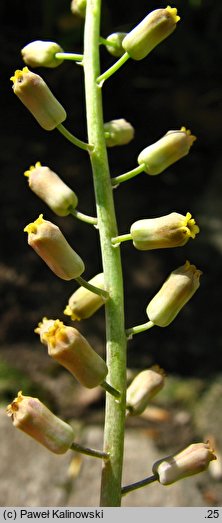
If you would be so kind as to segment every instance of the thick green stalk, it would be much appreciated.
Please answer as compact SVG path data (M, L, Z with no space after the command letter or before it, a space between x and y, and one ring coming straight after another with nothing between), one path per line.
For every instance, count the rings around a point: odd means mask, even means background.
M107 392L106 397L106 408L104 434L104 452L109 453L110 458L103 463L101 486L101 506L119 506L121 502L121 485L123 454L125 417L126 359L126 339L124 323L124 311L122 273L120 254L120 249L112 247L111 238L118 235L110 174L103 128L103 114L101 89L97 83L100 71L99 49L101 0L87 0L84 42L84 58L83 62L85 75L86 106L89 143L93 145L93 149L89 152L92 166L98 221L98 228L100 237L105 285L106 290L111 294L105 305L106 311L107 355L107 364L109 369L108 382L121 393L120 399L116 399Z

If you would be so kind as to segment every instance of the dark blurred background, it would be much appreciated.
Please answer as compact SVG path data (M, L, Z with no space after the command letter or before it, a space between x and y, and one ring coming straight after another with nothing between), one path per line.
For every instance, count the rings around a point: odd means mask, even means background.
M111 171L113 177L135 167L138 153L146 146L158 139L170 129L179 129L183 124L198 137L189 155L155 178L143 174L120 186L114 193L119 229L119 233L126 233L133 222L140 218L160 216L175 211L185 214L190 211L201 228L201 233L183 248L146 252L135 251L130 241L121 246L125 279L126 327L146 322L145 308L168 274L188 259L203 271L200 289L171 325L167 329L155 328L149 332L134 337L128 347L128 365L139 369L157 362L168 372L186 376L210 377L221 370L222 360L221 340L222 218L221 195L222 186L221 173L222 152L221 145L222 115L221 58L222 53L221 34L222 5L220 0L176 0L174 4L181 18L176 31L141 62L130 61L103 86L105 121L116 118L127 118L136 129L135 140L127 146L109 150ZM59 225L69 241L85 261L86 271L84 277L88 279L101 270L97 232L93 228L70 217L64 219L56 217L29 189L23 172L37 161L49 166L73 187L79 198L79 210L91 214L95 213L92 181L88 157L84 152L74 148L58 132L44 132L13 93L9 79L16 69L24 67L19 50L32 40L38 39L58 41L66 51L82 52L83 21L70 14L70 0L52 0L37 2L14 0L13 5L5 0L1 0L1 24L0 41L1 55L0 92L1 138L0 156L1 168L0 184L1 214L1 261L0 265L1 307L0 339L4 356L10 355L12 367L20 358L19 347L30 347L30 360L34 354L32 346L38 346L38 337L32 332L43 316L68 320L62 312L70 295L76 288L75 283L67 283L55 277L27 244L27 236L23 232L23 227L43 212L45 217ZM38 70L68 112L66 127L82 139L86 138L85 108L82 69L71 62L65 62L54 70L42 69ZM156 2L143 0L114 2L107 0L103 10L101 32L104 37L116 30L128 31L151 10L157 7ZM91 320L80 323L79 328L94 344L100 353L104 354L104 311L100 310ZM115 60L103 48L101 52L102 70L108 68ZM160 6L164 7L168 4L163 0Z

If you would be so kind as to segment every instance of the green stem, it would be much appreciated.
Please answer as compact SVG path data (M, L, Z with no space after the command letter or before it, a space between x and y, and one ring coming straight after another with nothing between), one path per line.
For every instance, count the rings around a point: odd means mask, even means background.
M87 455L94 457L95 457L106 460L110 457L109 456L108 454L101 451L83 446L82 445L75 442L73 442L70 448L71 450Z
M83 55L81 54L70 53L62 52L58 52L55 54L55 58L59 60L70 60L77 61L81 62L83 59Z
M112 66L101 75L97 77L97 82L98 86L102 87L103 84L106 79L107 79L115 73L130 57L128 53L127 52L118 59Z
M112 180L112 184L114 187L118 185L123 182L127 181L132 178L144 171L145 164L142 164L132 170L125 173L116 177L113 177Z
M101 506L119 506L121 502L121 485L125 420L126 361L126 339L124 323L124 309L122 271L120 255L120 248L114 249L111 243L111 238L118 235L112 189L103 126L104 126L101 90L97 83L100 73L99 48L101 0L87 0L84 40L84 59L86 106L89 141L95 146L90 154L93 176L100 240L105 286L109 292L110 298L105 304L106 316L107 358L107 365L109 370L107 378L112 387L122 393L119 402L110 394L106 394L106 407L104 433L104 451L110 454L110 458L103 464L101 484Z
M92 146L89 144L82 141L77 138L71 133L61 124L59 124L56 128L63 136L73 144L78 147L84 150L88 151L92 150Z
M141 488L150 484L158 480L158 476L157 475L153 475L151 476L146 478L140 481L126 486L122 488L122 496L123 496L134 490Z
M74 279L79 283L79 285L84 287L88 289L90 291L101 296L106 300L109 298L109 293L106 291L102 289L91 284L79 276L80 277Z
M121 243L127 241L132 240L132 237L130 233L122 235L120 235L116 237L112 238L111 242L114 247L118 246Z
M140 325L135 326L126 330L126 334L128 339L131 339L135 333L136 334L137 334L145 331L150 329L151 328L155 325L152 321L149 321L145 323Z
M80 212L75 209L70 208L70 214L71 214L76 218L82 221L90 224L97 225L98 221L96 217L93 217Z

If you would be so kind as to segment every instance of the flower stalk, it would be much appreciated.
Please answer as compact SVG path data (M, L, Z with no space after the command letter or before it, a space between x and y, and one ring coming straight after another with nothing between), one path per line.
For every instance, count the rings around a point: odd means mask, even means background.
M124 312L122 272L120 254L120 248L112 249L111 238L118 235L108 161L103 127L104 125L101 86L107 75L100 76L99 46L100 42L100 22L101 0L91 0L87 2L84 40L84 64L87 119L89 144L93 144L93 149L90 154L94 184L99 232L101 245L105 287L108 291L110 296L105 305L106 315L107 349L107 363L109 371L107 379L111 386L122 393L118 402L111 394L106 394L106 407L104 437L104 452L108 452L110 456L109 460L104 460L102 473L101 488L101 506L119 506L121 502L121 485L125 418L126 362L126 339L124 323Z

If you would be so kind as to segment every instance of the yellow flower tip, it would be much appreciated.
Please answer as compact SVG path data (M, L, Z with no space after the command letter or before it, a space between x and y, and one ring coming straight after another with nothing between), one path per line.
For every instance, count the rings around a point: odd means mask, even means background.
M47 332L44 333L42 337L43 341L47 342L48 343L54 347L55 346L57 341L67 341L67 339L66 330L63 322L58 319L56 320L55 320L53 325L49 328Z
M8 416L13 416L14 412L15 412L19 409L18 404L23 400L23 396L22 391L19 391L17 396L18 397L14 399L11 404L8 405L6 409L6 412Z
M201 270L197 269L195 265L190 263L187 259L184 266L184 269L187 271L191 271L196 278L199 279L199 277L204 273Z
M78 320L76 321L80 321L82 319L79 317L74 313L69 305L67 305L63 312L66 315L71 317L72 321Z
M29 224L24 228L24 232L35 234L36 234L38 225L41 225L45 220L43 218L43 214L40 214L38 218L33 222Z
M196 142L197 137L196 136L191 134L191 130L185 128L187 127L183 126L182 126L180 130L180 131L185 133L189 138L189 143L190 147L192 145L195 140Z
M24 172L24 176L29 177L32 171L36 169L37 168L41 167L41 162L39 161L37 162L36 162L35 166L31 165L33 166L30 166L28 170Z
M181 17L177 15L177 8L172 8L171 6L167 6L166 9L172 17L175 23L177 23L181 18Z
M10 79L14 84L16 81L20 81L23 77L23 75L29 73L29 71L28 67L25 67L21 70L16 70L14 74L14 76L10 77Z
M200 230L197 224L196 223L194 218L192 218L192 216L190 212L187 212L184 222L184 226L186 229L188 236L194 239L196 236L200 231Z
M41 329L44 324L45 323L49 321L47 317L43 317L42 321L39 322L37 327L34 330L35 333L40 334L41 330Z

